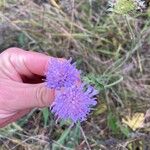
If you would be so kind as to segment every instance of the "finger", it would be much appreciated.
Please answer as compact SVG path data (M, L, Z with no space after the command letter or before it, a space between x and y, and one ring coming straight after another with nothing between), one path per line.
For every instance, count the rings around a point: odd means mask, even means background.
M0 128L1 128L9 124L10 123L17 121L17 120L25 115L31 111L28 109L27 110L23 110L19 111L14 115L6 118L4 119L0 119Z
M17 48L10 48L3 52L5 59L8 58L8 59L12 65L19 74L27 76L31 76L33 74L39 75L43 76L44 75L49 61L50 61L51 57L44 54L39 53L35 52L27 51Z
M5 111L10 111L14 112L18 110L39 107L51 106L49 105L54 101L55 93L54 89L46 88L45 83L35 84L21 84L23 83L7 80L3 80L3 82L4 83L0 84L0 95L2 95L2 98L0 98L0 109L3 110L5 109ZM18 93L16 94L11 94L13 93ZM2 108L3 106L4 108Z

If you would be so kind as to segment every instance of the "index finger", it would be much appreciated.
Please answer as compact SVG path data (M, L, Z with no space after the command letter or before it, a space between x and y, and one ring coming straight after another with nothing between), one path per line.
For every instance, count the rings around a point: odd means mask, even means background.
M8 56L11 63L17 72L22 75L29 76L34 74L43 76L44 74L45 76L45 72L48 65L49 60L50 62L51 57L44 54L43 54L36 52L27 51L17 48L11 48L6 50L6 53L8 53Z

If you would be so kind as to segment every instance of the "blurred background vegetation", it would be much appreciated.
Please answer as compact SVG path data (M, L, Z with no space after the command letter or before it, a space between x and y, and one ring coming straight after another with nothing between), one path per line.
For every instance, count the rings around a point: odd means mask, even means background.
M148 6L144 12L130 15L121 15L108 12L108 0L0 0L0 52L10 47L19 47L28 50L36 51L58 57L73 58L77 63L77 67L83 71L83 80L95 86L100 92L98 99L98 103L89 116L87 121L72 127L69 122L56 122L54 116L50 113L48 108L40 110L34 110L17 122L0 129L0 150L78 150L118 150L150 150L149 139L150 141L150 128L147 121L145 126L141 128L140 124L143 120L146 112L150 107L150 9Z

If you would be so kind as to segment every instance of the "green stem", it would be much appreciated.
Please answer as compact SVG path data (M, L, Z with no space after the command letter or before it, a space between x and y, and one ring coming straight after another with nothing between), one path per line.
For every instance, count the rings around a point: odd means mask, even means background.
M131 35L131 38L134 42L135 40L135 35L132 28L128 19L128 16L126 14L125 17L124 17L129 31Z

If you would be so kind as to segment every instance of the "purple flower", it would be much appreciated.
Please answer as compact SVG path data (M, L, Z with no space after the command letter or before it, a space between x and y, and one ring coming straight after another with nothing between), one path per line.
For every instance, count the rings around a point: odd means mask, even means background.
M71 59L67 60L62 60L55 58L51 58L53 59L50 59L48 66L48 70L46 74L46 86L49 88L59 89L63 87L69 87L73 85L74 84L75 84L80 81L79 76L80 78L80 71L76 69L75 63L73 64L71 64Z
M78 121L82 122L80 121L86 120L86 116L88 115L90 111L90 107L96 105L96 98L92 97L99 93L93 87L89 86L86 89L83 83L82 85L78 86L74 85L73 86L69 88L65 88L60 91L56 94L55 100L51 106L52 111L58 118L59 119L69 119L73 121L75 123Z

